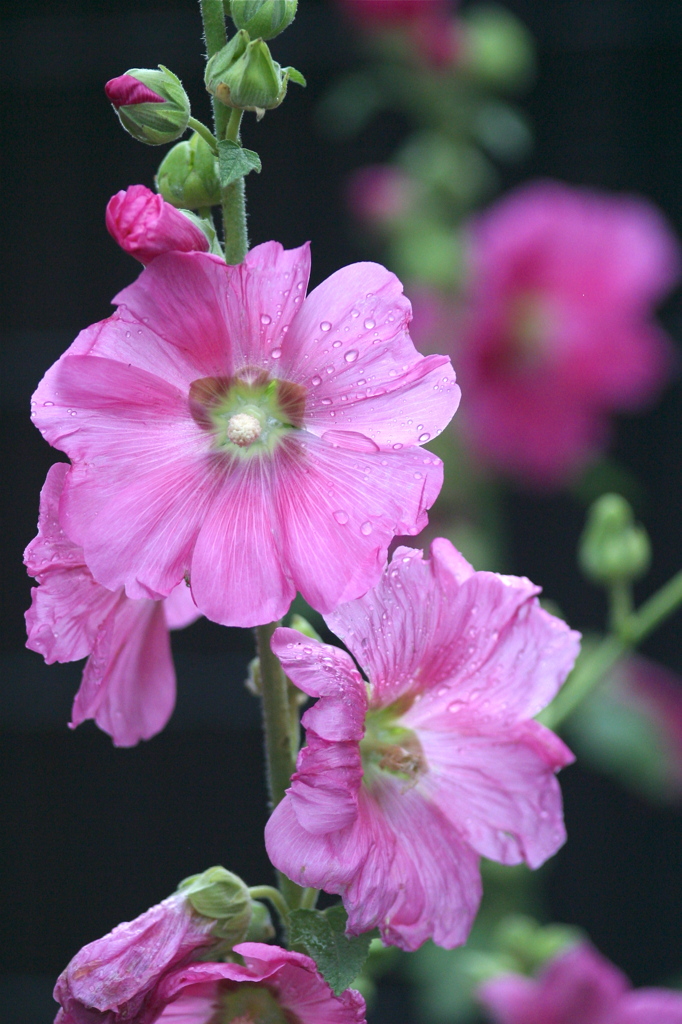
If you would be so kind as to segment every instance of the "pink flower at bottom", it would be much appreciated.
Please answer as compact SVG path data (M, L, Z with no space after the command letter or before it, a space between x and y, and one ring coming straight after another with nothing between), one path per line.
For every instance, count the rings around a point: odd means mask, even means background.
M528 580L475 571L446 539L434 540L429 561L416 549L398 548L378 585L363 597L339 607L325 619L367 673L367 684L345 651L305 638L294 630L279 628L271 645L294 684L318 701L302 718L308 736L289 789L266 826L266 845L272 863L296 882L342 895L351 935L378 927L385 941L411 951L429 938L448 949L465 942L480 900L479 857L537 867L565 841L560 790L554 773L573 759L560 739L532 719L554 696L574 663L579 635L539 607L536 588Z
M457 408L460 393L448 358L419 355L409 337L410 306L395 275L373 263L344 267L305 296L310 267L309 247L286 251L274 241L255 247L238 267L209 254L171 252L157 257L119 297L115 315L85 330L45 376L35 395L32 418L49 442L67 453L73 462L60 504L60 515L70 537L81 546L94 579L112 591L124 586L130 599L165 597L186 577L199 610L221 624L252 626L275 620L286 612L298 589L313 607L323 612L364 592L379 579L393 536L419 533L442 484L442 462L420 447L441 432Z
M234 952L240 954L245 963L195 963L167 975L158 988L157 1000L166 1007L159 1015L146 1018L144 1024L222 1024L254 1024L261 1021L273 1024L365 1024L365 1003L361 995L350 988L337 997L317 971L316 964L307 956L271 945L247 942L234 946Z
M581 190L551 182L536 182L516 190L474 221L471 234L471 267L466 322L459 334L457 362L466 396L462 422L479 457L495 468L536 485L551 487L565 482L606 446L611 413L637 409L656 395L670 373L672 358L669 340L652 320L653 309L679 277L679 246L658 211L644 200Z
M144 1024L155 1020L158 1006L156 991L160 982L171 969L187 962L194 955L210 946L215 941L212 934L216 921L195 912L184 894L176 893L130 922L121 923L107 935L84 946L69 963L56 982L54 997L62 1008L57 1015L55 1024Z
M122 249L146 265L158 256L168 251L209 251L209 238L190 218L143 185L134 185L115 194L109 201L106 211L106 225L109 232Z
M478 997L496 1024L682 1024L682 993L656 988L633 990L627 978L613 965L588 944L582 944L559 955L547 964L537 979L511 974L499 976L485 983L478 991Z
M71 728L93 717L99 727L111 736L117 746L131 746L158 733L165 725L174 709L176 684L169 639L169 629L188 625L200 615L185 584L180 584L165 601L128 599L122 589L111 592L93 580L80 547L69 540L59 521L59 503L70 467L61 463L51 466L41 493L38 536L27 547L24 558L28 571L40 583L32 592L32 605L26 613L29 648L43 655L47 663L75 661L88 656L80 688L74 700Z

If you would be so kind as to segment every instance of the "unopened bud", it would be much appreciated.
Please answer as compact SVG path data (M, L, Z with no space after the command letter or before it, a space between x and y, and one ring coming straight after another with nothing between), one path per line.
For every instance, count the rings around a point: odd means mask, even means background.
M231 0L229 7L229 14L237 28L246 30L252 39L259 38L269 40L275 37L290 25L296 14L298 0Z
M190 102L179 79L163 65L159 65L159 70L145 69L131 69L125 74L107 82L105 86L106 95L114 107L122 125L135 139L150 145L160 145L177 140L187 130L190 113Z
M632 508L624 498L616 494L606 494L599 498L591 507L588 513L587 523L579 543L579 561L584 574L596 583L609 585L618 582L632 581L643 575L649 567L651 552L648 534L642 526L635 523Z
M158 190L166 201L179 208L194 209L220 204L220 187L217 160L209 145L196 132L189 140L179 143L170 150L160 165L156 182Z
M215 936L228 941L233 945L243 940L248 932L252 921L253 905L247 886L239 877L220 866L216 866L201 873L184 879L178 887L178 892L184 895L195 911L205 917L215 919L216 925L213 931Z
M535 66L533 40L525 26L511 13L496 5L481 4L471 9L462 19L463 33L462 62L469 71L485 84L493 87L514 90L525 86L532 77Z
M271 940L275 935L275 929L272 922L270 914L266 906L261 902L255 900L252 904L252 918L247 932L244 941L261 942L266 942Z
M300 73L292 68L282 68L272 58L267 44L261 39L250 40L248 32L241 30L226 46L212 57L207 64L205 78L207 90L225 105L233 108L254 111L262 116L264 110L273 109L281 104L286 94L289 79L305 86L305 81Z

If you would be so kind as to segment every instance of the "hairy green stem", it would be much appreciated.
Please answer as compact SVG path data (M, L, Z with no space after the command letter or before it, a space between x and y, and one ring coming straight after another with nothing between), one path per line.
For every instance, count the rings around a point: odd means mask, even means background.
M295 768L295 757L291 734L291 720L289 697L289 685L279 661L271 649L270 642L273 634L279 623L271 623L256 628L256 633L260 670L260 681L267 768L267 777L271 809L275 808L283 798ZM300 906L304 890L278 872L278 885L291 909Z
M207 126L193 117L190 117L187 125L203 138L207 143L216 156L218 152L216 139Z
M243 262L248 250L248 240L246 219L244 178L240 177L221 191L221 199L225 245L225 259L228 264L235 265ZM225 134L226 139L239 144L239 133L243 111L233 108L230 115Z
M663 586L636 611L631 613L621 620L617 635L609 635L595 648L580 659L565 685L552 703L538 718L544 724L550 728L555 729L564 722L621 656L641 642L682 604L682 570Z

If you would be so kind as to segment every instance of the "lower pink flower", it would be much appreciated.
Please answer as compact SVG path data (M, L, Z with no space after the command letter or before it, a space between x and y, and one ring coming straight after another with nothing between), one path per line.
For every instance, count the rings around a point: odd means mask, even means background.
M627 977L589 945L583 944L555 957L536 980L516 974L501 975L487 982L479 990L479 999L489 1012L495 1024L682 1024L682 993L652 988L633 991Z
M209 238L191 218L142 185L134 185L115 194L108 203L105 217L107 229L118 244L128 253L145 265L161 254L171 251L209 251Z
M365 1024L365 1004L361 994L350 988L337 997L318 972L314 961L304 955L266 944L246 942L234 947L234 952L240 954L245 963L195 963L169 974L158 987L157 1001L165 1006L160 1015L146 1018L144 1024L158 1021L164 1024L252 1024L259 1022L270 1024Z
M319 701L302 717L308 735L289 791L266 825L266 845L273 864L298 883L341 894L348 912L348 933L357 934L378 926L385 941L411 951L428 938L447 949L465 942L480 900L479 857L537 867L565 841L560 791L554 773L573 759L560 739L532 719L554 696L574 663L580 636L538 606L537 589L528 580L475 571L446 539L433 542L430 561L418 549L398 548L378 585L362 598L343 605L325 618L367 673L367 684L345 651L306 638L292 629L277 629L272 646L294 684Z
M472 226L468 320L458 342L458 365L466 395L463 423L479 456L492 466L528 482L547 487L563 483L606 446L610 413L638 409L656 394L671 371L670 343L651 318L653 309L679 277L679 247L659 213L646 201L630 197L605 195L549 182L539 182L523 187L484 213Z
M94 581L84 559L82 549L68 539L59 522L59 504L69 467L61 462L50 468L41 496L38 536L27 547L24 558L28 571L40 584L32 592L32 604L26 615L29 648L42 654L47 663L75 661L88 656L80 688L74 700L71 728L91 718L112 737L116 746L131 746L158 733L165 726L174 708L176 684L168 630L188 625L200 615L185 584L180 584L164 601L127 599L122 588L112 592Z

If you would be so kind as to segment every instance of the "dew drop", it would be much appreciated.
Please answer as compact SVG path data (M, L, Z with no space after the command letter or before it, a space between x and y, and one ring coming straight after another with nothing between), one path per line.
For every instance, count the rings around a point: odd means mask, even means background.
M311 380L311 384L316 387L320 385L321 383L321 379L320 377L316 375Z
M363 536L368 536L372 531L372 525L369 521L365 521L360 527L360 531Z
M43 403L45 407L50 407L54 406L54 403L51 401L47 401Z
M420 472L416 472L414 473L414 477L417 481L418 480L422 479L422 475Z
M320 323L320 328L323 332L327 332L331 330L332 325L329 321L324 321Z
M343 343L339 340L337 340L333 342L332 347L337 349L342 346L340 345Z
M359 317L360 313L357 309L353 309L350 314L352 318L356 318Z
M271 324L272 318L268 314L262 313L260 317L260 322L265 326Z
M342 510L338 510L333 513L334 518L340 525L344 525L348 523L349 519L348 514Z
M401 443L397 443L392 446L394 450L398 450L402 449L403 445Z
M330 398L324 398L321 400L321 404L325 406L328 406L332 404L332 399Z
M280 358L282 354L282 352L281 348L276 348L272 350L270 354L271 358L276 360Z
M357 360L359 354L358 350L352 349L345 353L344 359L348 363L352 363Z
M367 330L372 330L376 325L374 320L370 318L366 318L364 322L364 328Z
M418 439L420 443L428 442L427 441L431 439L429 438L431 437L430 433L427 432L420 434Z

